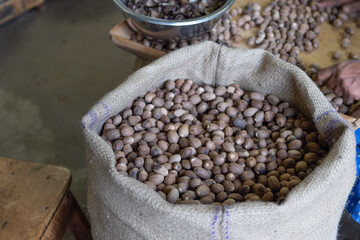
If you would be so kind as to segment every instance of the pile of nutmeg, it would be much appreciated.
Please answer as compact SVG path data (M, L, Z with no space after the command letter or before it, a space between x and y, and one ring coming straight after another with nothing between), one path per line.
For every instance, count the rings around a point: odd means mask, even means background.
M142 182L158 193L163 198L172 203L232 204L236 202L261 200L266 201L282 202L290 191L318 166L327 151L327 144L317 131L313 122L309 121L305 116L286 102L282 102L277 96L271 94L266 96L258 92L245 92L235 83L228 86L201 86L189 80L168 80L163 88L152 88L149 92L135 100L132 105L113 117L107 120L103 128L102 137L113 149L117 163L115 167L119 173Z

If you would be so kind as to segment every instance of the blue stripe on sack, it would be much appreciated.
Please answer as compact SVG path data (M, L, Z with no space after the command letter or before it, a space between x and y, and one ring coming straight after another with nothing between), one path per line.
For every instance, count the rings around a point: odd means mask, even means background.
M211 226L212 224L212 233L211 231L212 236L212 240L216 240L217 239L216 234L215 225L217 221L219 216L219 212L221 208L220 206L217 206L215 210L215 212L213 220Z
M359 223L360 223L360 128L355 131L356 143L357 143L356 150L356 167L357 171L355 183L348 197L347 203L346 205L346 209L353 218L353 219Z
M331 110L327 111L321 114L317 117L316 118L314 122L315 122L315 123L319 120L324 116L331 113L337 113L337 111L335 110Z
M229 211L229 207L227 206L225 206L225 211L226 209L225 214L226 212L225 217L225 236L227 240L230 240L229 233L229 218L230 220Z

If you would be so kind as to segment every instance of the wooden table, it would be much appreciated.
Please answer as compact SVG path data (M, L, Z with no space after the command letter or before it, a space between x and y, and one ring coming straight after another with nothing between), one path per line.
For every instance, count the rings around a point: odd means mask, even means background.
M315 63L319 65L323 68L327 67L344 60L347 60L350 52L354 52L360 55L360 29L356 27L355 22L346 22L343 27L336 29L326 21L320 25L322 29L317 38L319 42L319 47L310 53L304 52L300 52L299 57L307 68L310 64ZM134 71L150 63L154 60L165 55L166 53L130 40L131 36L134 32L134 31L126 21L123 21L110 30L110 38L115 45L123 49L136 55L137 57L134 63L133 68ZM351 43L348 49L342 49L340 46L344 32L344 26L348 26L356 30L351 39ZM251 36L256 36L257 28L246 31L240 28L240 33L244 40L238 44L234 44L234 47L238 47L249 48L245 41ZM343 115L343 119L344 117L354 129L360 127L360 118L356 118ZM251 0L237 0L231 8L244 8L249 3L254 1ZM332 55L335 50L341 51L341 58L337 61L332 60ZM263 7L274 0L263 0L258 3Z
M354 52L360 55L360 29L356 27L354 22L348 22L343 25L353 27L355 33L351 39L351 43L348 49L342 49L340 46L344 30L343 27L338 29L333 28L329 23L325 22L321 24L321 32L317 38L319 41L319 48L310 53L303 52L298 55L302 60L305 66L308 66L312 63L316 63L324 68L335 64L336 62L332 60L332 55L335 50L339 50L343 55L339 61L346 60L350 52ZM131 52L138 56L135 62L134 67L135 70L166 54L167 53L141 45L130 40L131 34L134 32L124 21L114 27L110 32L110 36L114 44L122 48L127 51ZM248 37L255 35L257 28L247 31L241 29L240 33L243 37L243 42L233 45L237 47L249 48L246 43ZM231 8L245 7L245 5L254 1L250 0L237 0ZM262 1L258 1L261 6L265 6L273 0L264 0Z
M348 22L343 25L348 26L354 28L355 32L351 39L351 43L348 49L345 50L340 47L344 31L343 28L335 29L333 26L326 22L325 22L320 25L321 27L321 31L317 38L319 41L319 48L318 48L310 53L305 52L301 52L299 55L305 66L308 66L312 63L316 63L323 68L333 65L336 62L332 60L332 55L335 50L339 50L342 54L341 58L338 62L342 61L347 59L348 53L352 51L357 53L359 56L360 52L360 33L359 28L357 28L354 22ZM233 7L245 7L245 5L254 1L248 0L238 0L234 3ZM252 30L248 31L241 30L241 35L246 39L256 33L257 29ZM263 0L258 2L261 6L265 6L273 0ZM250 48L246 44L246 42L242 42L236 46L238 46L246 48Z
M37 239L62 239L67 227L70 227L76 239L91 239L89 224L69 189L71 181L71 175L69 170L63 167L27 162L6 158L0 157L0 239Z

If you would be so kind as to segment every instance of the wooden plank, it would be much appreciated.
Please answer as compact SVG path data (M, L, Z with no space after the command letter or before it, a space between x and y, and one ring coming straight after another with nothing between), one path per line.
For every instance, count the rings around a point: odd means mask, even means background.
M113 44L121 48L142 58L150 60L156 59L160 57L165 55L166 53L155 49L150 47L147 47L141 44L135 42L129 39L134 31L127 25L126 21L124 21L112 28L110 31L110 39L112 40Z
M354 131L358 129L359 127L360 129L360 118L357 119L353 117L340 113L341 117L346 121L347 121Z
M86 217L82 211L76 200L70 192L72 199L73 216L72 217L70 221L69 226L73 234L77 240L91 240L92 238L91 234L90 225Z
M0 25L8 21L13 18L14 18L27 11L35 7L36 7L40 6L44 4L44 0L4 0L0 1Z
M68 169L63 167L27 162L0 157L0 239L39 239L48 225L65 194L69 188L71 180L71 175Z
M43 240L51 240L62 239L68 226L72 230L73 234L77 240L91 240L90 226L87 220L78 204L70 190L65 195L58 207L48 226L43 234L40 239Z
M62 239L66 231L69 219L71 218L73 214L72 203L72 199L70 193L70 191L68 191L63 198L59 204L54 214L42 235L39 239L42 240L58 240Z

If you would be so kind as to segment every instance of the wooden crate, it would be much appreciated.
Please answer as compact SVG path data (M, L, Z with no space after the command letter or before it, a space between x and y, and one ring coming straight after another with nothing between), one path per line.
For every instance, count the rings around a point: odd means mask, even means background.
M79 240L91 240L90 226L86 218L69 188L71 181L71 174L69 170L63 167L17 160L8 158L0 157L0 239L3 240L29 239L34 240L50 240L62 239L67 228L70 228L75 238Z
M35 7L37 7L42 6L45 0L0 0L0 24L2 24L11 19L16 17L25 12Z

